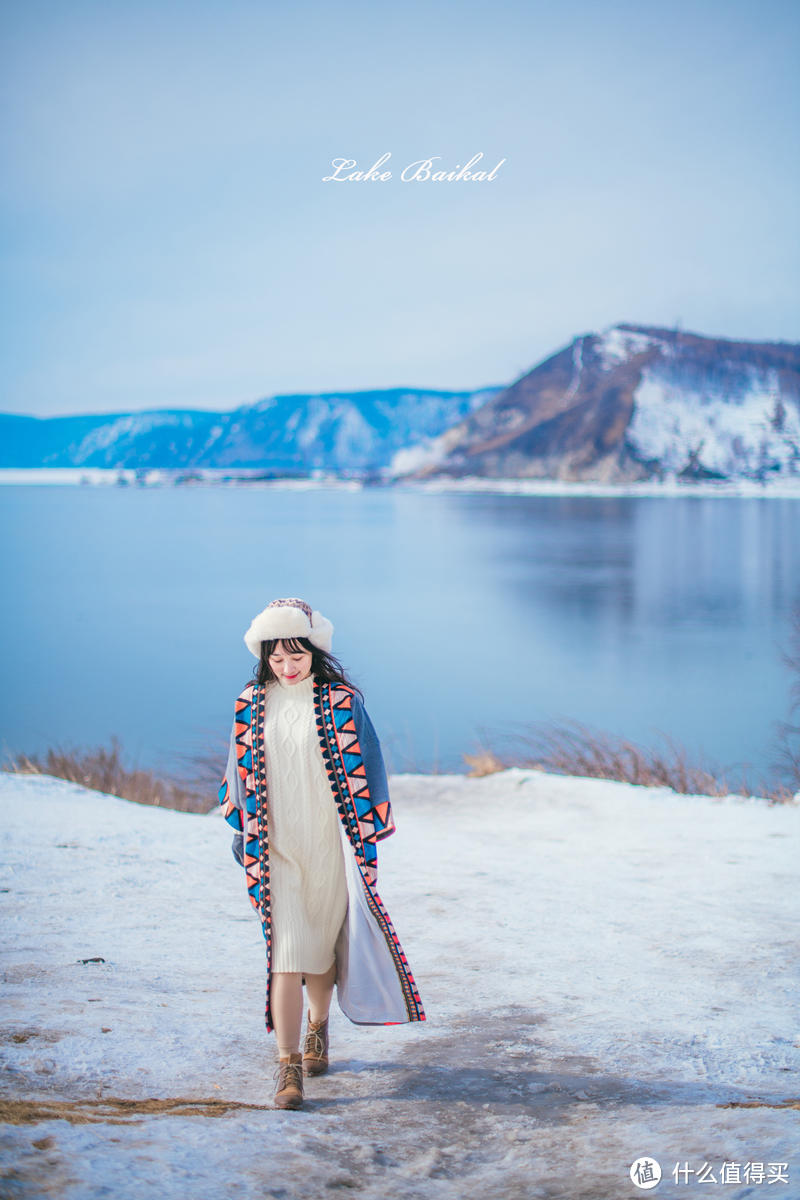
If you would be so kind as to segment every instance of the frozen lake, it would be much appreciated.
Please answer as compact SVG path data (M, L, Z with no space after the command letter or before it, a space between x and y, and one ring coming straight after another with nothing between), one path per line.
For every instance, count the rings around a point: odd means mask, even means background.
M100 744L116 734L139 765L162 765L170 755L225 749L233 702L255 665L241 639L251 617L275 596L301 595L334 621L334 651L363 690L392 771L464 771L463 755L485 740L503 750L506 736L534 723L573 718L643 743L662 745L662 732L710 762L767 772L774 757L775 723L788 714L790 676L780 654L787 646L792 608L800 605L800 502L787 498L525 496L382 489L215 487L3 487L2 508L3 750L36 752L52 744Z

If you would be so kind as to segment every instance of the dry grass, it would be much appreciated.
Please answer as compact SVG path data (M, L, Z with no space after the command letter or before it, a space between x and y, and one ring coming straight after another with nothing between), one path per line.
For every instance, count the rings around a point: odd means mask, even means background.
M463 756L472 776L482 776L512 767L537 768L557 773L615 780L647 786L666 786L679 793L718 796L737 794L761 797L773 803L791 803L800 792L800 606L792 612L787 649L781 650L781 656L792 677L788 720L776 723L774 782L761 777L757 781L741 768L734 773L690 762L686 750L662 733L667 750L658 751L573 721L529 727L511 738L513 747L508 754L502 754L487 741L474 752Z
M665 737L669 749L660 753L574 721L531 729L517 736L515 747L505 755L486 745L463 757L471 777L481 777L513 767L535 768L559 774L615 780L646 786L666 786L677 792L721 797L732 793L760 796L774 803L789 803L800 786L800 773L797 785L769 785L765 780L753 781L740 773L733 782L724 773L688 763L686 751ZM53 776L138 803L165 807L181 811L205 813L214 809L224 753L196 756L187 761L192 780L159 777L153 771L125 766L118 739L111 738L111 748L73 749L51 749L43 756L21 755L9 760L6 771Z
M4 769L15 773L53 776L74 782L85 787L138 803L164 807L189 812L208 812L215 807L217 790L222 772L220 756L206 756L196 760L193 780L160 777L150 770L126 766L118 739L112 737L110 748L51 748L44 756L22 754L10 759Z
M796 791L800 791L800 724L797 723L800 718L800 606L793 611L788 648L781 651L781 658L792 674L793 680L790 691L790 706L788 720L777 723L776 752L775 767L790 783L794 783Z
M771 784L762 778L757 781L749 779L746 772L739 772L733 781L725 772L688 762L687 751L662 734L668 747L664 752L640 746L626 739L595 730L577 721L567 721L557 724L535 727L516 737L516 747L504 755L484 744L475 754L462 756L471 767L470 776L482 776L512 767L535 768L560 774L615 780L643 786L666 786L679 793L718 796L742 794L762 797L774 803L790 803L800 784Z
M472 777L483 777L503 770L512 765L521 765L504 762L492 751L488 749L481 749L473 754L465 754L461 756L470 768L468 775Z
M613 780L646 786L666 786L679 793L715 796L742 794L762 797L773 803L790 803L800 788L800 608L794 611L789 646L782 657L793 674L789 719L776 725L777 782L751 778L741 769L732 777L727 771L690 762L686 750L664 735L666 751L647 748L575 721L529 727L512 739L514 746L506 755L487 742L471 753L462 755L472 777L485 776L511 767L536 768L556 773ZM192 812L207 812L214 809L227 746L187 759L183 778L163 778L152 771L124 766L119 740L111 738L111 749L51 749L42 757L21 755L11 760L6 770L55 776L136 802ZM402 770L418 774L419 768L405 763ZM436 764L425 773L439 773Z

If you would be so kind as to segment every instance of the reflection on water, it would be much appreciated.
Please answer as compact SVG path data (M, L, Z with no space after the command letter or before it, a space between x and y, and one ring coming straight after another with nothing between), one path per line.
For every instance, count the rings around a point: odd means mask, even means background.
M712 762L770 767L775 723L788 713L790 677L779 653L787 647L791 612L800 604L800 504L792 499L529 497L477 494L426 494L409 490L118 489L6 487L0 494L5 513L0 544L8 583L2 597L5 677L2 736L8 750L37 750L53 743L99 743L115 732L142 765L225 743L235 695L253 670L241 637L255 612L277 595L302 595L335 622L334 650L363 689L392 770L464 770L462 756L483 739L496 742L533 722L572 718L651 745L662 731Z

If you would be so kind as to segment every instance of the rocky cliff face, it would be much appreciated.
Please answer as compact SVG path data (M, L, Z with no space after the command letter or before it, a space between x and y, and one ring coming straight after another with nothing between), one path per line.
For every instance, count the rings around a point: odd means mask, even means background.
M620 482L675 476L686 478L758 478L800 474L800 345L727 341L674 330L619 324L601 334L582 335L425 446L414 461L395 461L395 470L407 477L468 476Z

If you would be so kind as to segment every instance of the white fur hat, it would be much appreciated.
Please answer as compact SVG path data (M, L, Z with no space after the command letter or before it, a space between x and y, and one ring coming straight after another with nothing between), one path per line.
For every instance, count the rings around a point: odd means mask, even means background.
M244 637L247 647L255 657L260 658L261 641L305 637L321 650L330 652L334 625L318 611L314 610L304 601L296 598L275 599L253 619Z

